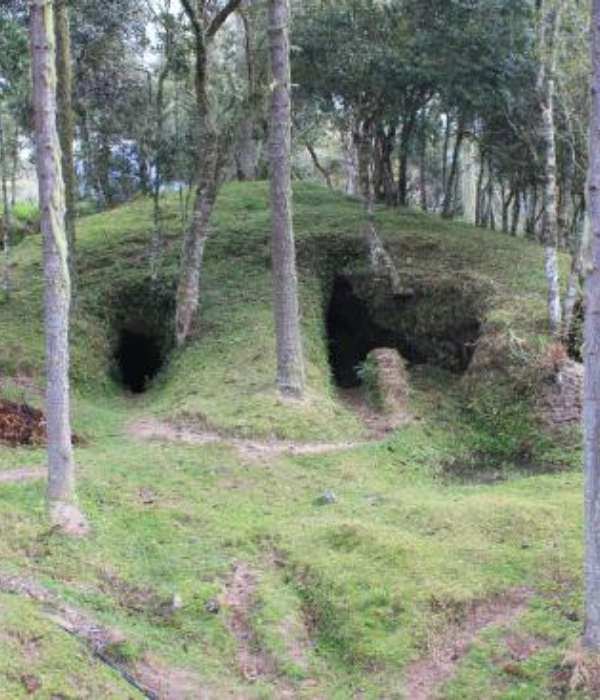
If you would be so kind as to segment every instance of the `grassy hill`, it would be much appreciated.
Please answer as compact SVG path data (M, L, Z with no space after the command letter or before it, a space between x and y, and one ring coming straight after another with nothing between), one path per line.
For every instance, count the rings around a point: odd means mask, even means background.
M542 434L531 413L531 401L503 385L474 400L460 375L441 366L419 365L412 370L411 421L382 439L371 441L360 415L336 392L328 359L325 319L337 272L364 278L360 207L355 201L308 184L295 189L303 326L308 368L308 398L299 404L281 401L273 389L274 349L269 262L269 216L265 183L227 185L220 196L202 282L201 311L195 338L185 350L173 353L170 343L174 287L181 232L176 198L168 201L165 213L165 248L156 282L150 279L151 204L143 200L80 221L78 299L73 332L74 425L82 441L76 452L82 505L93 526L89 538L73 542L46 529L42 482L0 483L0 573L34 578L67 602L126 635L117 653L129 669L143 663L195 677L196 698L419 698L545 698L569 696L568 679L560 665L581 632L581 480L576 449ZM476 314L482 333L495 329L535 356L547 345L542 250L536 245L413 212L381 210L377 223L408 287L417 290L405 336L429 353L435 328ZM19 596L1 595L0 604L0 697L143 698L122 676L49 620L43 606ZM14 251L15 294L0 310L0 382L2 396L41 404L42 360L40 237L27 237ZM114 356L123 328L142 328L155 339L165 365L146 393L133 395L119 387ZM145 440L130 427L141 421L184 422L222 436L204 445ZM0 474L45 463L41 449L0 447ZM346 448L314 453L259 449L251 441L306 443L354 443ZM517 455L526 440L535 459L524 468ZM403 324L402 307L390 308L391 317Z

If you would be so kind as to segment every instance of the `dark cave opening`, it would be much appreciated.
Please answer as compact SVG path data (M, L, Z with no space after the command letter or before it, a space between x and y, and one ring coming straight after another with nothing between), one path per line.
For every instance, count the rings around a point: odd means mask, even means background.
M110 328L111 364L111 377L126 390L139 395L149 389L152 382L168 363L174 342L173 320L175 312L175 294L174 281L169 279L150 280L146 278L132 281L122 286L114 288L105 300Z
M147 389L150 382L157 374L164 364L164 359L160 339L148 333L130 329L122 329L119 333L115 358L119 372L121 383L133 393L142 393Z
M351 283L344 277L338 276L335 280L326 318L326 326L328 341L329 358L335 382L340 388L351 388L362 384L358 370L361 363L365 360L368 353L375 348L389 345L393 338L392 334L377 326L373 321L367 304L355 295Z
M413 297L400 299L376 289L359 295L356 288L361 289L361 280L339 274L335 277L326 315L326 329L330 364L336 385L342 388L358 387L361 383L360 367L371 350L384 347L395 348L412 365L432 365L457 373L464 373L469 366L477 340L481 333L481 319L467 297L446 289L424 288L417 291Z

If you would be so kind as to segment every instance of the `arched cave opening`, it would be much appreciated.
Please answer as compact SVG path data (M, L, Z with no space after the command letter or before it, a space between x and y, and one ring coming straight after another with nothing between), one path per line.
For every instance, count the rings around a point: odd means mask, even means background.
M126 287L113 291L109 300L110 319L112 342L112 376L126 390L136 394L144 393L166 364L173 346L173 321L175 310L175 297L173 285L166 282L143 280L129 283Z
M349 280L339 275L334 282L333 289L326 316L326 324L330 364L335 382L340 388L351 388L361 384L359 372L360 365L372 349L389 345L393 335L378 327L374 323L367 304L356 295Z
M400 298L388 293L384 283L362 276L337 275L334 280L326 314L326 328L330 365L336 385L345 389L361 385L360 367L372 349L384 347L396 348L410 365L434 365L458 374L466 371L473 355L476 342L481 333L481 306L476 290L467 291L443 287L422 287L415 290L414 295Z
M149 384L163 366L164 360L160 340L151 334L138 329L123 328L119 333L115 355L115 359L118 367L120 380L124 387L134 393L142 393L148 388Z

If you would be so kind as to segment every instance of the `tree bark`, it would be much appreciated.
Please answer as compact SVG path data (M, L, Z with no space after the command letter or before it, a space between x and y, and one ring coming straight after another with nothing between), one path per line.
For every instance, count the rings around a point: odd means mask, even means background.
M65 226L68 245L68 257L72 288L75 289L76 273L76 200L77 181L74 164L74 117L72 101L72 78L71 45L68 0L54 0L56 47L57 103L57 124L62 155L62 169L65 191Z
M446 182L445 193L442 214L443 218L453 218L455 211L455 204L454 197L455 185L457 177L460 152L464 136L464 131L460 119L457 125L457 130L450 172Z
M555 0L550 0L548 7L542 9L543 15L540 19L540 48L542 52L537 87L541 113L541 128L540 135L544 152L544 176L543 191L544 211L542 225L542 237L544 248L544 262L548 293L547 301L550 330L555 335L561 332L562 314L558 258L558 214L557 191L557 167L554 112L556 55L557 51L557 36L560 19L560 3Z
M65 203L60 147L56 123L56 101L55 42L53 22L53 9L51 0L30 0L33 91L39 195L44 252L46 361L47 387L46 401L48 450L48 477L47 498L49 514L52 523L70 534L80 534L86 531L85 520L75 504L75 479L70 418L69 359L69 331L70 281L68 262L68 246L65 229Z
M398 205L404 207L408 205L408 167L410 143L414 129L416 116L415 114L411 114L403 123L400 136L400 152L399 167L398 190Z
M289 51L289 0L269 0L269 28L272 81L272 96L269 146L271 170L272 248L274 309L277 349L277 387L282 395L302 398L305 381L299 306L295 246L292 216L291 167L291 81Z
M389 280L393 293L401 297L405 292L401 284L400 275L392 259L379 236L376 230L374 197L372 179L373 143L372 128L370 122L366 121L362 124L358 124L355 131L354 138L356 144L358 160L358 176L362 200L366 215L366 223L365 234L369 250L371 266L376 274L385 274Z
M585 623L583 645L594 652L600 652L600 0L592 0L591 40L592 66L592 108L590 134L589 209L591 234L590 243L590 259L586 260L584 365L585 369L584 392L584 453L585 475Z
M199 302L200 277L205 247L209 234L209 224L216 199L218 186L218 167L217 134L212 118L207 81L208 59L208 47L204 30L201 26L195 26L194 30L196 63L195 68L195 88L197 112L199 177L195 197L191 223L184 237L176 305L176 343L178 347L183 345L191 333Z
M8 188L8 168L6 136L3 117L0 113L0 159L1 181L3 212L2 221L3 263L2 279L1 286L5 299L9 299L11 292L10 253L11 209Z
M230 0L209 22L204 12L204 2L198 3L198 13L189 0L182 0L182 5L192 27L194 37L195 67L195 89L197 113L198 143L198 171L197 186L191 224L185 234L181 256L180 271L176 301L175 333L176 346L181 347L191 334L199 303L200 279L205 247L209 234L209 226L218 191L221 161L219 157L218 136L213 119L208 87L208 54L212 40L232 12L239 7L241 0Z

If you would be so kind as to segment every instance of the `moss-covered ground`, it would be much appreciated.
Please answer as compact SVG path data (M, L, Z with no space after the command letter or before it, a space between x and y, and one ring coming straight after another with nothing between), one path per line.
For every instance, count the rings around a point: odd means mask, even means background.
M266 184L227 185L221 194L207 253L196 339L185 350L172 354L165 369L144 395L129 396L111 379L112 306L129 293L131 305L151 305L152 287L148 279L151 204L143 200L80 220L78 299L73 335L74 425L83 442L76 450L80 500L93 528L88 538L74 541L47 530L42 482L0 484L0 557L2 572L31 576L126 635L131 658L151 658L174 668L195 670L210 698L279 698L283 688L297 698L404 698L408 668L461 625L470 606L519 588L530 592L525 613L479 631L436 692L445 699L586 697L570 690L561 662L581 634L582 483L576 447L531 434L562 468L547 474L535 464L506 463L503 438L465 407L460 378L441 370L419 369L413 373L413 419L383 441L319 455L279 454L252 458L223 443L200 446L144 442L131 435L127 427L142 416L194 419L222 434L306 441L360 441L366 437L360 418L338 399L330 378L323 319L331 250L350 255L361 227L359 204L309 184L296 188L296 213L308 386L305 402L281 402L273 388L274 346L270 302ZM490 288L485 320L536 347L545 343L542 251L536 245L412 212L380 211L379 226L403 273L412 280L480 277ZM0 698L139 698L133 688L47 619L42 607L14 596L0 596ZM38 404L43 365L40 242L34 235L15 248L13 298L0 307L0 379L3 396ZM234 565L244 561L257 579L248 621L253 630L252 645L275 662L276 671L251 679L240 670L239 647L226 604L215 614L209 602L220 597ZM177 203L173 198L165 208L166 247L157 285L168 293L173 287L180 241ZM0 470L44 465L42 449L0 447ZM170 615L157 612L156 601L171 599L180 595L182 607ZM487 455L504 454L497 477L489 480ZM526 652L514 653L514 638L530 640ZM457 475L463 460L469 461L469 479ZM336 502L323 505L319 497L330 490Z

